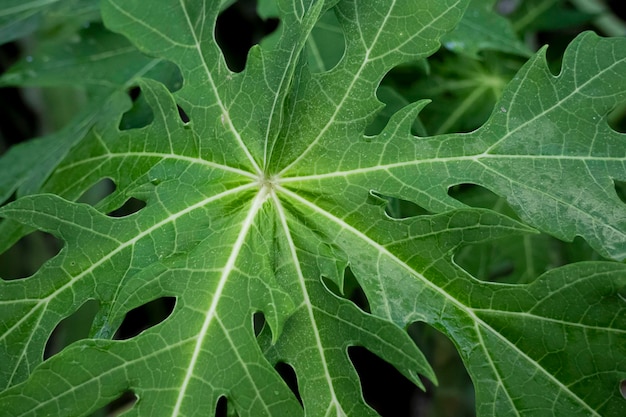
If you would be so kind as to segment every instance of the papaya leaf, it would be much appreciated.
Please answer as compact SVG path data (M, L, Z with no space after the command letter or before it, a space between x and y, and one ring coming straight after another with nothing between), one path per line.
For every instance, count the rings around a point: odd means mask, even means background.
M415 120L428 101L413 102L396 111L375 135L364 134L383 107L375 94L384 76L396 66L425 59L439 48L443 38L461 22L469 0L302 1L280 0L260 6L279 15L277 34L250 49L244 71L231 72L213 33L224 1L158 0L102 0L101 11L105 26L129 39L129 52L153 61L173 63L180 69L183 84L174 89L158 77L118 76L126 63L112 59L109 68L94 68L71 62L68 71L85 71L106 83L110 79L117 94L136 84L152 118L127 126L129 100L107 101L83 133L39 178L39 187L0 208L4 222L53 234L64 243L62 250L29 278L0 281L0 354L0 406L9 416L90 415L130 392L136 399L124 416L214 416L225 401L229 416L375 416L379 413L367 403L347 349L359 345L389 363L419 388L438 381L434 371L405 329L413 322L426 322L452 339L475 385L478 416L543 415L619 416L625 402L617 387L626 374L626 306L622 295L626 274L626 212L614 184L626 180L624 135L609 128L606 115L626 98L626 41L583 33L567 48L561 73L555 76L546 66L545 49L535 54L508 84L486 124L471 133L415 137ZM467 246L537 235L537 230L565 241L581 236L608 261L574 263L550 270L528 283L515 285L481 281L459 266L455 258ZM43 361L46 344L60 322L94 301L99 305L88 335ZM451 186L476 183L507 201L514 213L509 216L490 209L470 207L449 193ZM175 301L170 314L134 335L122 337L120 331L131 312L164 297ZM335 66L309 49L320 39L318 22L327 22L332 12L344 39L343 52ZM76 201L105 178L115 183L114 191L93 205ZM394 219L385 210L390 199L400 199L420 207L416 215ZM349 269L366 298L367 309L354 303L347 294L345 277ZM277 370L282 362L296 373L296 394ZM53 64L39 82L63 82ZM27 170L0 167L23 183ZM143 202L135 211L119 215L119 209L136 200ZM64 130L58 140L72 140Z

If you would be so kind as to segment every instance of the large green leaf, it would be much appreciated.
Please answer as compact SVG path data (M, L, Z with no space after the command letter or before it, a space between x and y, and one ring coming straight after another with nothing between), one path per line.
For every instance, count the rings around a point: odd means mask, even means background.
M363 400L357 375L346 350L361 345L387 361L420 387L419 374L437 381L429 365L403 328L421 320L443 331L454 341L475 383L479 415L619 415L624 401L616 388L626 372L625 307L619 291L626 285L626 265L615 262L581 263L549 271L528 286L479 282L453 261L460 247L535 233L531 227L494 211L468 207L447 194L449 186L475 182L507 199L524 223L566 240L580 234L603 255L621 259L626 255L624 205L616 195L613 180L626 181L624 136L609 129L605 115L625 98L626 41L583 34L568 49L560 76L549 73L542 51L533 58L509 85L487 124L473 133L419 138L410 133L416 116L426 102L412 104L397 112L377 136L363 134L381 107L374 94L382 78L393 66L427 57L439 47L441 38L461 20L467 0L388 0L372 4L354 0L276 2L281 24L275 40L251 49L244 72L229 71L213 33L221 2L159 0L147 8L142 0L104 0L101 11L108 27L127 36L142 52L179 65L185 82L175 94L155 79L137 81L154 117L144 128L118 129L128 107L123 101L111 103L87 135L70 150L37 195L27 195L1 208L0 216L55 235L66 243L62 251L28 279L0 282L0 352L11 360L0 362L1 409L14 416L87 415L130 390L139 400L124 415L214 415L219 398L226 397L231 413L241 416L378 415ZM345 37L345 53L332 71L315 61L310 72L305 52L316 24L332 8ZM100 304L89 336L42 362L44 346L57 324L92 299ZM166 320L126 340L112 340L128 311L162 297L176 297L175 309ZM415 202L432 213L397 221L385 215L383 195ZM368 299L369 313L327 288L330 284L342 290L345 270L349 267ZM94 207L73 202L104 178L114 180L116 190ZM274 367L282 361L295 369L303 407ZM121 219L107 215L133 197L146 202L146 207ZM254 323L262 313L266 325L257 336ZM177 105L191 120L183 123Z

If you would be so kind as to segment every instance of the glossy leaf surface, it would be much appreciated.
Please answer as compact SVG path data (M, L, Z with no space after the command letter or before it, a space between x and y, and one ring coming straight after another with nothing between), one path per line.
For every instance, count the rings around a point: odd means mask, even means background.
M244 72L230 71L213 36L221 1L158 0L147 9L143 0L104 0L101 7L106 27L127 37L142 54L178 65L184 83L174 92L157 79L122 76L115 89L136 81L153 118L143 127L119 129L129 102L111 100L83 139L74 143L40 189L0 208L0 215L17 224L51 233L65 242L63 250L32 276L22 280L0 281L0 353L12 360L0 362L1 407L14 416L88 415L129 391L139 399L124 416L214 416L219 399L225 396L230 412L240 416L377 416L361 395L360 381L347 353L349 346L362 346L394 366L415 385L424 387L420 375L436 382L436 374L404 329L414 321L424 321L452 338L475 384L479 416L525 415L619 415L625 404L617 386L626 373L625 306L620 292L626 284L626 265L618 262L584 262L550 270L526 286L481 282L457 265L454 258L461 248L507 238L532 236L538 230L567 241L581 235L600 255L620 261L626 257L626 212L612 181L626 181L626 138L609 127L605 115L626 98L626 41L584 33L566 51L560 75L549 72L543 50L530 59L505 89L489 120L473 133L415 137L411 128L425 101L410 104L395 113L378 135L363 134L381 107L375 93L383 77L396 66L429 57L462 19L467 0L323 1L276 1L280 25L272 41L250 49ZM55 326L91 299L100 304L89 336L42 362L44 346ZM124 341L114 337L128 312L165 296L176 300L171 316ZM345 53L332 69L308 50L328 12L333 13L345 40ZM488 209L471 208L449 195L448 189L459 184L478 184L507 200L520 221ZM382 195L414 202L430 213L398 220L388 217ZM342 292L348 266L366 296L369 313L328 288L331 284ZM106 177L115 183L115 190L94 206L74 201ZM302 404L274 368L280 362L294 368ZM108 215L132 198L145 202L145 207L123 217ZM266 326L254 329L261 314Z

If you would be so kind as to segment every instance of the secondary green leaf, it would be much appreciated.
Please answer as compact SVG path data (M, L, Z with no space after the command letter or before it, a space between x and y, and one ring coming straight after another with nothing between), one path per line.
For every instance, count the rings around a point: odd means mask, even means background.
M593 17L592 15L569 7L564 0L523 0L510 15L515 30L519 33L524 33L532 30L555 29L572 27L584 23L589 22Z
M479 60L440 51L437 56L429 60L429 73L415 70L409 73L403 72L403 77L398 80L389 79L386 83L406 97L405 104L428 97L433 101L419 113L419 119L423 122L425 131L433 135L456 132L469 132L482 126L489 117L502 94L504 88L522 66L522 62L502 54L484 52ZM418 136L428 136L425 132Z
M12 149L0 159L0 169L9 174L0 178L0 201L5 201L13 192L18 191L18 196L35 193L72 147L82 140L88 131L97 121L118 113L119 109L128 106L124 98L126 89L133 85L139 77L150 76L166 81L174 70L172 66L159 60L142 55L123 38L105 30L99 25L92 25L77 34L77 41L70 44L55 42L43 45L34 59L30 57L20 62L0 78L0 85L36 86L41 87L61 85L72 85L76 87L84 87L90 96L89 103L64 129L49 136L25 143ZM41 149L41 154L36 153L34 149Z
M443 44L449 50L475 57L483 50L493 50L525 56L531 55L531 51L518 39L509 21L494 10L496 0L471 0L464 16L455 29L443 38Z
M320 72L330 70L340 61L345 49L345 42L342 30L332 10L322 16L313 29L307 41L306 49L307 53L307 61L310 67L313 72Z
M70 23L77 27L85 22L97 20L99 16L97 4L99 0L72 0L68 1L50 0L5 0L0 7L0 44L12 41L37 30L43 25L52 27L59 23L65 24Z

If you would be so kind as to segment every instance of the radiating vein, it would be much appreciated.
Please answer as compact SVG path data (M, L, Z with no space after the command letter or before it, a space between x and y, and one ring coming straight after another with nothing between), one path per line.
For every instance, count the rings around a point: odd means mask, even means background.
M190 49L194 48L194 45L185 44L178 42L171 38L167 36L157 29L147 24L143 21L137 18L133 15L129 13L117 4L114 0L110 0L109 3L112 6L126 17L130 19L136 24L145 28L159 37L165 40L172 45L183 48Z
M269 113L268 123L265 129L264 148L263 165L266 166L271 156L272 155L268 155L268 147L270 140L270 131L273 121L277 116L279 119L279 124L282 117L282 112L279 107L283 103L278 100L281 98L281 91L285 86L285 82L290 80L294 70L288 71L294 67L293 65L287 65L281 76L277 90L274 95ZM293 57L296 48L292 48L287 62L292 63L294 59Z
M582 329L603 332L608 332L621 335L626 335L626 329L612 328L594 326L582 323L571 322L538 315L526 312L516 311L507 311L495 309L477 308L471 309L476 313L484 313L487 315L508 316L513 318L516 320L522 320L526 319L536 321L542 321L570 327L577 327Z
M412 268L382 245L348 223L328 212L315 204L293 192L277 184L277 190L304 205L318 214L329 220L340 228L348 232L366 243L380 254L386 257L396 264L405 269L408 274L417 278L427 287L439 294L447 301L466 314L476 323L494 335L506 345L515 351L525 360L543 373L547 379L559 387L562 391L566 393L588 411L592 415L600 417L598 413L594 410L582 399L578 396L567 386L557 379L532 358L475 314L473 310L453 297L442 288L434 284L424 276ZM494 372L498 371L494 366Z
M183 0L179 0L180 6L184 13L188 26L189 31L193 38L195 43L194 47L196 51L206 75L208 81L213 92L218 105L222 114L222 121L227 124L228 128L234 136L237 142L251 164L257 174L261 176L263 172L245 144L240 134L236 129L232 121L228 110L225 106L222 100L212 75L205 58L202 52L202 48L199 40L196 35L191 19L188 13L187 9Z
M515 415L519 416L519 413L507 389L505 384L500 375L500 370L498 366L494 363L493 358L491 354L483 337L480 327L478 326L478 322L476 322L474 328L477 336L480 342L479 345L485 356L489 362L490 367L493 369L493 373L497 378L497 384L504 392L508 401L511 406L510 408L515 411Z
M602 69L597 72L591 77L583 83L579 85L568 94L546 109L538 113L531 118L526 120L514 128L510 130L497 141L488 148L483 154L486 155L494 148L514 134L525 127L534 122L538 119L543 117L554 110L560 107L571 98L575 96L585 87L592 82L604 76L605 73L613 70L613 68L624 63L626 58L617 60L609 66ZM512 113L510 110L506 117L511 117ZM519 85L518 91L525 84L521 83ZM516 104L515 98L513 99L511 104Z
M271 195L276 207L280 223L286 237L290 255L293 261L293 265L296 270L297 279L304 299L304 303L315 339L315 346L321 360L324 373L324 377L329 388L331 399L329 406L329 412L334 404L337 411L337 416L341 416L346 415L336 395L333 381L329 371L329 365L326 359L323 346L318 331L319 326L316 322L313 306L306 287L306 279L300 265L300 261L296 251L296 246L291 235L290 229L287 223L287 218L286 213L280 201L274 191Z
M563 155L512 155L490 154L474 154L470 155L466 155L447 157L434 157L426 159L418 159L392 163L382 164L360 168L355 168L317 174L307 174L281 178L280 182L284 184L290 183L346 177L391 170L399 168L412 167L431 164L455 162L476 162L494 160L502 161L513 160L566 160L585 162L589 161L594 162L617 162L626 163L626 159L622 157L571 156Z
M109 153L88 158L65 165L57 170L58 174L85 165L91 165L102 160L107 160L115 158L126 158L131 157L142 158L158 158L164 160L169 159L183 161L193 165L200 165L219 170L233 173L241 175L253 180L257 180L257 176L245 170L217 163L200 158L181 155L173 153L147 152L142 151L140 152L131 152Z
M360 66L354 73L353 77L345 92L336 106L334 111L330 118L305 150L296 158L284 168L281 171L278 175L281 176L308 155L335 122L335 120L343 108L345 103L348 99L356 83L361 79L361 75L371 60L369 56L376 45L381 34L387 22L391 15L392 10L396 2L392 1L384 18L379 30L376 34L370 46L366 48L364 56ZM448 13L442 13L414 33L413 38L418 37L424 31L430 28ZM458 2L451 6L448 10L453 9Z
M235 268L235 264L243 247L249 231L254 223L255 218L267 197L267 188L263 186L254 199L242 224L239 233L224 267L209 306L205 314L205 318L197 335L193 352L186 370L171 417L176 417L180 415L182 405L187 394L187 390L195 371L196 365L202 351L202 347L211 324L216 317L218 305L221 300L221 296L231 274Z
M344 94L339 102L335 107L334 112L326 123L303 153L302 153L282 170L278 175L280 176L305 157L310 151L321 139L334 123L336 118L350 95L355 85L360 79L361 74L369 62L369 55L376 44L384 26L384 23L377 33L370 47L371 48L366 48L363 61L354 75ZM388 9L384 20L385 24L391 13L393 6L392 4Z
M28 319L33 312L41 305L50 303L58 294L73 286L77 281L86 276L118 254L125 249L133 245L146 236L167 224L172 222L186 214L187 214L210 203L255 187L257 184L249 183L207 198L167 217L125 242L121 242L119 246L98 260L93 263L86 269L69 280L46 297L39 300L30 311L22 316L19 321L9 328L4 334L0 335L0 342L13 331L18 328L21 323Z

